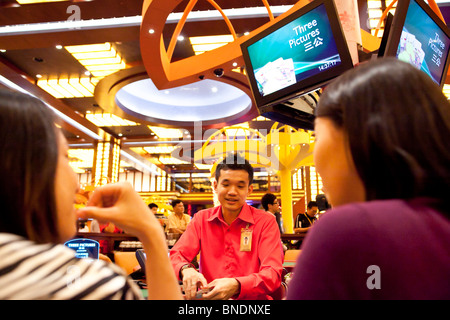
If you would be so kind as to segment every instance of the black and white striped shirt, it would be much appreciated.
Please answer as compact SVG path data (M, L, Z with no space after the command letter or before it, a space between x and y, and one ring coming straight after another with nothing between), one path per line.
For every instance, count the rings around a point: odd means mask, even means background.
M126 274L116 265L100 260L79 259L75 257L74 251L60 244L38 244L13 234L0 233L0 299L28 300L43 299L48 300L87 299L91 300L110 299L143 299L140 290Z

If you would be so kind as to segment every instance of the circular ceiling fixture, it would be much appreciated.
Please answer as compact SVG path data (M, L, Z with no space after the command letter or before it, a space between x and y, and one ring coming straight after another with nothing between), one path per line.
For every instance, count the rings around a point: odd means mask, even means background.
M211 123L223 122L226 119L248 113L252 106L252 102L249 96L241 90L235 87L225 83L213 80L207 79L186 85L169 89L158 90L151 79L143 79L123 86L115 95L115 102L117 106L127 113L132 115L140 119L153 123L161 123L184 126L187 123L201 122L207 125Z
M239 87L225 82L212 79L207 79L176 87L159 90L148 75L143 65L131 68L124 69L104 78L97 84L94 94L95 99L103 110L128 120L147 125L165 126L189 129L201 124L202 128L218 128L237 123L244 122L254 108L253 101L249 94Z

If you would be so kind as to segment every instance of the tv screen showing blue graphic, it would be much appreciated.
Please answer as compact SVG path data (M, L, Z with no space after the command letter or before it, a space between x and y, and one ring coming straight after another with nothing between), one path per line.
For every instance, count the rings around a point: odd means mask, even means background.
M341 59L332 30L325 5L322 4L247 47L248 53L260 96L266 96L287 87L294 85L303 80L337 66L341 64Z
M400 60L408 62L420 69L429 75L437 84L441 84L442 78L446 76L444 71L450 46L450 39L447 35L416 1L410 1L405 20L398 45L396 56Z
M99 242L89 239L82 238L78 239L74 239L66 242L65 245L66 246L71 249L75 251L75 256L78 258L83 258L98 259L99 257Z

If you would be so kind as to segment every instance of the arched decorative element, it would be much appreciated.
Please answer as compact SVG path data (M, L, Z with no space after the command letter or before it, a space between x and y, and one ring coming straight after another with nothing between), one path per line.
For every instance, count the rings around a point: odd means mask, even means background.
M309 0L300 0L288 11L276 18L271 13L267 0L262 0L267 9L270 21L264 25L246 35L237 38L232 42L224 46L199 55L172 62L171 59L177 36L181 31L188 14L198 0L190 0L182 19L177 27L167 51L162 36L164 26L169 15L183 0L170 1L164 0L145 0L143 6L142 21L140 34L141 52L145 68L156 87L160 90L173 88L189 84L205 79L211 79L232 85L245 92L252 100L252 109L247 115L240 118L240 122L246 121L258 115L246 75L242 73L231 71L237 67L243 67L244 63L240 47L241 43L277 22L284 17L310 2ZM225 71L222 77L217 77L213 71L220 68ZM221 11L224 18L223 11L211 0L207 0ZM231 22L225 18L227 24L231 29Z

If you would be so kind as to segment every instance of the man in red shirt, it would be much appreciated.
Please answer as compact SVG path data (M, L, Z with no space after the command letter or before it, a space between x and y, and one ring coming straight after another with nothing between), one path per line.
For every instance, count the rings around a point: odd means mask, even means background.
M275 219L272 214L254 208L246 204L246 198L252 192L253 168L247 161L237 156L227 158L217 166L215 175L214 188L220 203L218 207L203 210L196 213L183 235L172 249L170 253L171 262L176 274L183 282L186 298L191 299L195 298L199 287L203 289L203 299L271 299L270 295L281 286L282 259L282 251L280 245L280 233ZM189 263L200 253L199 272Z

